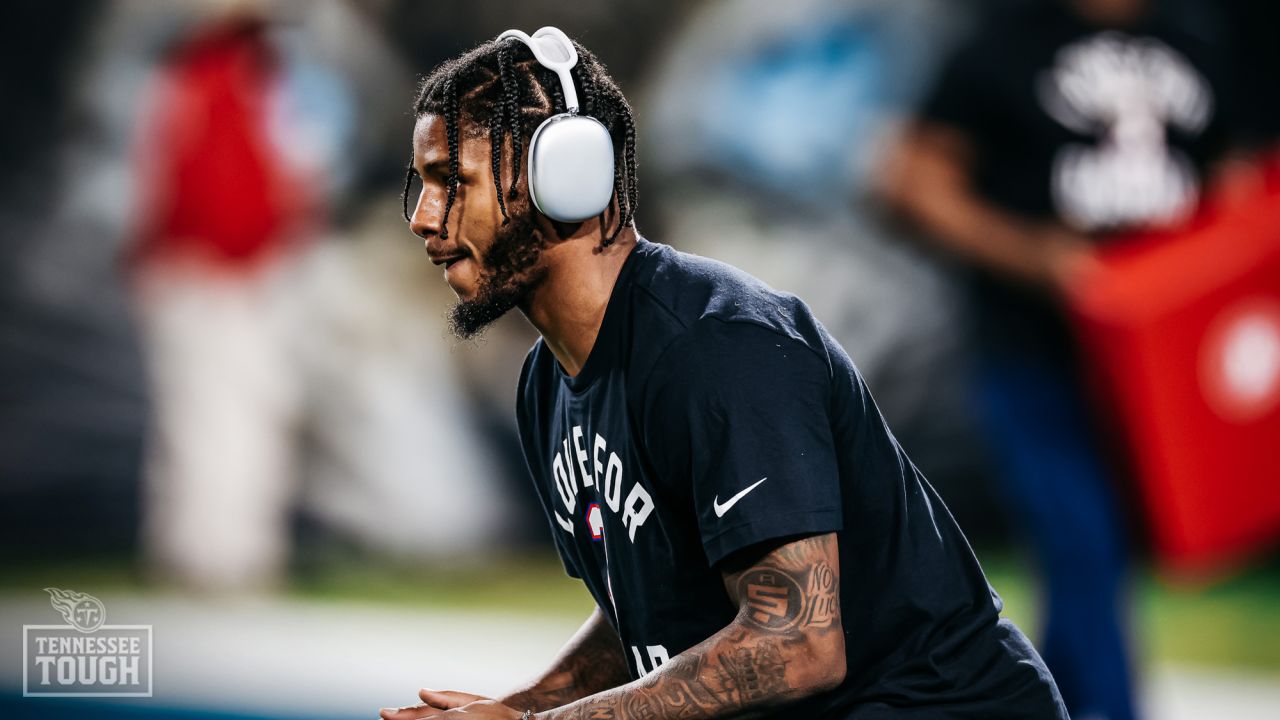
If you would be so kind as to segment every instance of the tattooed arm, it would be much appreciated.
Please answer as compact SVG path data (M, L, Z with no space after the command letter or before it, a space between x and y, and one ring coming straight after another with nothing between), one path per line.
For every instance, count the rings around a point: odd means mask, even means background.
M549 670L539 679L526 688L502 698L501 703L513 708L539 711L558 707L595 693L610 689L631 681L620 639L598 608L561 651Z
M740 610L732 623L702 643L676 656L642 679L537 715L544 720L710 718L748 715L836 687L845 677L845 654L839 602L838 549L834 533L788 542L743 568L725 572L725 587Z
M380 714L381 720L416 720L444 715L447 710L466 706L473 708L482 707L540 711L561 706L590 695L628 682L630 678L620 640L598 608L563 648L546 673L527 687L496 701L477 695L454 691L421 690L419 696L423 704L409 707L383 709Z

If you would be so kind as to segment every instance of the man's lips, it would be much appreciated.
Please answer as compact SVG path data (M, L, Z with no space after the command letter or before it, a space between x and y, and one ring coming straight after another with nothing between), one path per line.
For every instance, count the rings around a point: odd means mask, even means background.
M446 270L458 262L468 258L470 254L464 253L429 253L429 257L432 263L436 265L444 265Z

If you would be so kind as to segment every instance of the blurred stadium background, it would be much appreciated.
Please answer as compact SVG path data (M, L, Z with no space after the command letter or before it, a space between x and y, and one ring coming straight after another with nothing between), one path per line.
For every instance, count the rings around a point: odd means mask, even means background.
M1040 607L1035 565L1001 508L988 447L956 367L973 348L958 268L890 218L873 193L883 153L930 87L949 50L988 13L1042 0L553 0L438 2L431 0L66 0L56 3L19 0L0 8L5 108L0 114L0 534L0 716L371 718L382 705L409 704L420 686L498 693L538 669L585 616L592 601L559 567L526 482L512 417L513 389L532 331L518 316L504 319L478 344L461 344L448 337L443 317L450 293L400 219L399 196L412 121L408 108L417 74L509 27L559 26L597 52L631 99L640 121L641 232L652 239L728 261L805 298L858 362L899 438L955 512L1014 618L1035 637ZM1140 553L1131 591L1140 701L1148 719L1273 717L1280 704L1280 564L1268 540L1191 576L1169 570L1150 543L1148 506L1127 486L1129 527ZM72 588L103 599L110 623L155 625L155 698L133 700L22 699L21 625L56 622L43 587ZM185 281L138 270L157 225L176 222L155 208L237 207L244 213L221 213L211 225L260 218L270 260L242 257L215 273L265 265L261 302L246 312L271 317L241 349L204 331L233 324L236 310L210 294L185 296L186 314L165 315L148 302ZM159 382L173 382L165 403L221 391L240 363L259 363L258 423L246 429L232 414L206 418L208 496L178 530L160 528L144 509L165 506L145 480ZM185 153L199 169L227 158L225 139L199 130L208 111L183 94L199 74L174 72L176 57L243 32L265 56L237 60L269 77L263 108L249 108L271 150L245 161L261 172L260 185L204 187L164 153ZM1252 111L1255 147L1275 149L1275 24L1267 3L1166 0L1236 61L1237 91ZM204 362L198 374L156 381L145 328L156 323L179 324ZM237 453L269 452L276 470L265 482L237 488ZM247 517L237 499L269 516ZM1258 482L1280 488L1280 471Z

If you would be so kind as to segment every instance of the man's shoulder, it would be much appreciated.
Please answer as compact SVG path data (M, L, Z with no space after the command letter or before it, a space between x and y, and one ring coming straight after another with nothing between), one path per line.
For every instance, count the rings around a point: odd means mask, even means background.
M712 322L752 324L788 335L796 335L797 321L811 317L810 311L801 299L790 293L776 290L753 276L731 265L714 259L680 251L655 243L646 243L648 259L634 277L636 315L653 322L642 322L636 326L636 332L654 332L660 325L671 340L697 331Z
M679 364L746 354L759 342L796 343L822 355L825 334L805 303L794 294L779 291L732 265L706 257L680 252L668 246L658 246L649 252L657 255L643 266L634 279L635 321L633 325L632 379L643 382L659 364Z

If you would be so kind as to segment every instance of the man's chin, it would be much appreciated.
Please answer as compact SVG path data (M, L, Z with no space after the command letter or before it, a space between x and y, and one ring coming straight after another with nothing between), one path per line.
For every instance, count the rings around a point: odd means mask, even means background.
M457 304L471 303L476 301L477 293L476 289L470 286L464 287L459 287L449 284L450 289L454 292Z
M445 267L443 277L447 285L457 294L459 298L465 300L478 294L480 281L480 277L475 261L468 257L452 262Z
M513 309L526 305L533 292L545 280L546 270L538 267L538 258L544 243L528 227L528 222L513 221L512 225L498 234L482 260L464 259L447 268L446 279L459 298L448 314L449 325L458 338L468 340L477 337L491 324Z
M458 302L449 310L447 319L450 329L457 338L463 340L477 339L489 326L515 307L517 303L515 297L473 297L469 299L459 296Z

